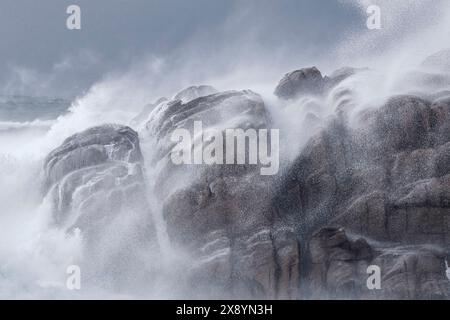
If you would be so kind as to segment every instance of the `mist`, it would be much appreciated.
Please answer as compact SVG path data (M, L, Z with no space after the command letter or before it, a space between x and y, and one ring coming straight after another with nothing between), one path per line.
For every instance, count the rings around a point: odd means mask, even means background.
M293 5L291 1L282 4L282 11L273 2L234 1L231 7L210 8L216 18L210 30L211 21L203 22L190 34L171 36L162 31L161 39L151 30L153 41L164 42L167 35L171 48L158 49L144 45L132 52L116 51L107 45L101 54L89 49L76 49L74 54L61 53L46 67L22 66L16 61L8 66L8 79L3 79L3 94L19 94L38 96L68 97L70 105L67 111L52 119L36 119L24 122L2 120L0 124L0 219L0 296L4 298L90 298L95 297L118 298L176 298L188 293L183 290L176 292L185 265L191 264L188 254L172 248L168 240L158 198L153 196L155 186L152 182L158 173L158 166L146 160L147 193L163 256L156 265L148 261L160 274L152 285L145 282L140 289L108 290L93 286L80 294L66 291L66 266L83 261L82 236L65 232L52 226L49 198L41 196L44 158L69 136L94 126L109 123L128 125L138 131L145 158L151 159L154 142L143 125L137 126L132 121L145 105L162 97L172 99L180 90L193 85L211 85L219 91L236 90L251 90L261 95L271 118L271 127L279 128L282 144L280 170L286 170L308 141L336 110L343 98L342 93L356 105L352 111L354 126L358 125L357 115L362 111L380 106L391 96L410 93L433 94L446 88L440 85L424 87L409 75L413 72L438 73L422 63L428 56L447 48L450 35L450 9L446 0L407 1L369 1L380 6L382 11L382 30L370 30L365 27L367 1L333 1L329 9L310 2L301 4L299 13L304 20L295 25L291 18L279 26L280 16ZM284 74L293 70L315 65L325 76L340 68L348 66L367 69L343 81L325 97L308 97L286 103L273 95L274 89ZM308 107L312 103L320 106L315 114L320 120L316 126L308 123ZM104 54L110 49L121 58L109 61ZM330 13L333 8L339 11L334 16ZM312 14L316 21L305 19ZM126 225L126 218L118 224Z

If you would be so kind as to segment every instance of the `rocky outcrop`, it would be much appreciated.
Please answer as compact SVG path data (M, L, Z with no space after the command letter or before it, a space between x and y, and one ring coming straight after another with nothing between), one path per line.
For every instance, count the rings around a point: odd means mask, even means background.
M334 298L338 297L387 298L448 298L448 280L445 276L445 257L450 253L450 208L449 204L450 176L450 130L450 101L444 93L422 97L410 95L395 96L378 108L370 109L360 112L355 119L350 117L351 108L336 107L336 112L308 142L284 178L285 182L274 201L274 207L284 216L294 215L298 226L296 230L303 252L308 245L312 253L301 262L304 269L312 268L308 274L302 273L311 282L306 294L313 293L314 297ZM368 293L365 286L367 264L378 264L385 276L385 290ZM345 229L348 233L332 228L321 229L327 226L337 226ZM343 72L342 79L351 76L351 72ZM387 243L386 247L380 247L376 241ZM356 240L347 234L358 235Z
M286 74L280 81L275 90L274 94L279 98L285 100L292 100L304 95L319 96L325 94L334 87L346 79L359 72L368 69L362 69L347 67L342 68L335 71L329 76L323 76L321 72L315 67L303 68Z
M219 92L214 88L214 87L206 85L202 85L198 86L192 86L187 88L176 94L173 100L181 100L182 103L187 103L191 101L200 97L206 96L214 94Z
M144 198L144 193L141 161L142 159L137 134L129 128L115 125L105 125L100 127L95 127L74 135L66 139L61 146L51 152L45 160L45 191L51 194L54 206L54 219L56 224L70 228L78 227L85 230L114 217L110 215L114 211L120 211L120 207L126 203L141 203Z
M320 132L307 145L289 174L290 179L282 192L288 194L288 190L300 190L287 201L295 202L301 205L300 215L302 222L312 230L318 226L331 222L348 228L354 232L382 240L397 241L407 243L426 243L449 246L450 226L448 222L450 215L447 194L450 165L448 158L448 144L450 140L448 129L448 113L450 105L447 101L430 102L413 96L401 96L390 99L382 108L361 115L362 121L361 127L353 128L347 125L345 118L335 118Z
M315 95L320 94L323 92L325 85L325 80L320 71L315 67L310 68L306 68L294 71L286 74L280 81L278 85L275 90L275 95L283 99L292 99L297 97L301 94L310 94Z
M335 114L323 120L325 113L316 116L315 133L285 170L278 176L260 175L261 164L239 164L199 163L195 165L175 163L171 157L179 151L173 135L181 129L191 133L188 150L204 149L214 139L225 138L225 129L270 129L272 123L261 96L251 91L216 92L211 86L189 87L170 100L161 100L145 109L139 121L145 141L147 170L152 172L152 204L161 210L164 227L172 251L182 256L176 262L176 287L191 298L282 298L433 299L450 298L446 267L450 244L450 100L444 92L427 95L403 95L393 97L381 106L358 112L346 81L363 70L344 67L325 78L315 67L292 72L283 78L275 92L289 107L302 100L317 110L326 102L334 107ZM141 150L137 133L125 126L106 125L90 129L70 137L45 160L45 192L53 204L54 223L68 232L78 227L90 242L91 257L104 252L105 242L114 241L120 248L112 253L115 269L112 277L141 273L126 272L126 260L140 261L142 254L134 252L139 243L152 243L155 237L146 188ZM368 289L368 266L379 266L381 274L381 289ZM218 136L206 138L211 129L219 132ZM202 132L195 132L194 124L201 122ZM224 158L231 151L224 145ZM147 246L139 252L149 252ZM250 152L247 144L245 156Z
M150 257L157 261L158 252L154 225L146 195L146 189L143 175L142 158L137 133L128 127L117 125L104 125L80 132L66 139L61 146L52 151L47 157L44 165L45 175L44 192L52 203L53 223L59 228L69 233L79 232L83 240L83 255L86 259L78 262L83 268L84 275L91 285L96 281L104 281L101 286L132 286L143 280L140 276L142 272L139 266L144 263L141 250L146 250L147 254L145 261ZM146 274L150 275L152 270L147 262Z
M139 128L143 124L145 125L149 119L149 116L155 108L159 105L164 103L168 103L172 101L180 100L182 103L186 103L198 98L201 97L217 93L217 91L214 87L206 85L202 85L198 86L192 86L185 89L176 94L172 100L163 97L152 103L147 104L139 114L131 120L131 126Z
M308 275L305 280L309 282L311 297L321 299L450 299L450 282L446 275L446 252L429 246L398 246L391 244L371 243L363 237L351 236L342 229L329 227L322 229L313 235L309 245L310 262ZM371 268L375 266L379 268L380 274L379 287L370 285L372 280L368 277L375 275Z
M224 130L229 128L254 129L267 128L269 125L264 104L260 96L250 91L229 91L198 98L187 103L177 100L161 106L153 112L147 125L148 133L158 139L154 162L159 169L156 192L163 205L163 213L169 237L173 246L189 253L193 262L185 270L189 278L191 294L197 297L225 297L296 298L298 289L298 273L299 251L293 228L271 210L270 203L271 192L270 179L260 176L259 165L174 165L169 158L175 144L170 140L173 130L184 128L192 132L194 121L202 120L203 129L214 128Z

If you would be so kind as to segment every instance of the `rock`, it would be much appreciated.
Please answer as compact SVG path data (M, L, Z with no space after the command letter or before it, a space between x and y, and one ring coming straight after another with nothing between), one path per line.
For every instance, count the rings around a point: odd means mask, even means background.
M177 129L185 129L193 131L193 125L194 121L201 121L204 130L211 128L220 129L233 128L233 127L245 129L251 128L258 129L267 127L267 122L264 104L260 96L250 91L227 91L208 96L198 98L184 105L181 100L176 100L161 104L152 113L146 126L147 134L157 139L156 146L157 144L156 160L159 161L164 158L165 165L172 167L162 171L176 170L180 166L173 166L170 160L170 152L174 146L171 137L172 132ZM230 165L224 168L221 166L204 166L203 169L219 168L220 170L232 171L243 167ZM182 171L186 173L186 168L182 167ZM253 166L255 170L257 166Z
M260 175L261 164L175 165L171 159L177 143L171 138L176 129L185 129L193 133L194 123L201 120L203 131L233 129L269 129L272 122L261 97L252 90L217 92L210 86L191 87L177 94L173 100L160 101L144 110L145 126L142 131L151 143L145 144L155 189L151 190L161 211L172 251L184 254L177 262L177 286L194 298L294 299L299 298L427 299L449 298L449 282L445 276L445 261L450 244L450 99L442 92L426 96L404 95L392 97L380 107L365 110L350 120L352 93L344 81L361 70L346 67L325 78L315 67L287 73L275 91L281 99L291 100L304 95L305 116L317 123L315 133L288 169L276 178ZM91 257L102 252L120 234L119 255L122 261L114 275L128 269L124 260L141 261L135 250L139 243L153 243L155 233L147 199L138 134L128 127L105 125L71 136L45 160L45 192L53 202L55 224L68 232L78 227L89 240ZM382 290L368 290L366 283L369 265L380 266L382 274ZM323 121L313 112L320 107L326 94L336 113Z
M88 167L95 166L110 161L137 163L141 162L142 156L139 147L139 143L137 135L134 131L129 128L115 125L105 125L100 127L95 127L74 135L66 139L61 146L54 150L47 156L44 166L46 177L45 185L47 189L67 175L74 171Z
M381 245L370 244L365 238L352 236L342 229L329 227L320 230L314 234L309 244L310 260L308 280L310 281L310 287L312 298L327 299L340 299L344 298L363 299L446 299L450 298L450 282L446 277L446 253L440 249L424 246L402 246L397 244ZM381 273L381 289L369 289L367 285L368 273L368 266L379 266Z
M156 102L147 104L143 109L136 117L131 120L131 125L138 127L143 123L147 123L150 115L155 108L163 103L167 104L174 103L178 100L185 104L195 99L217 93L218 92L214 87L206 85L202 85L198 86L191 86L183 90L178 93L170 100L164 97L157 100Z
M145 194L145 185L143 177L142 158L137 133L128 127L116 125L105 125L91 128L66 139L61 146L52 151L45 160L44 168L45 174L44 193L49 195L53 203L54 223L59 227L69 231L79 228L86 237L92 243L117 219L124 215L131 217L140 213L144 212L144 225L149 239L154 237L152 220L148 207Z
M285 178L286 184L280 189L279 201L275 200L275 206L280 206L280 201L291 203L292 209L283 204L283 214L290 215L296 212L302 225L301 234L307 238L319 228L331 224L345 227L350 231L379 240L400 242L406 244L433 244L445 247L450 246L450 211L446 191L450 166L448 152L450 136L447 130L448 117L447 113L448 103L443 101L433 103L414 96L398 96L391 99L382 107L365 115L360 127L353 128L346 123L345 118L334 117L320 133L313 137L297 159L295 164ZM300 190L297 194L291 194L294 189ZM286 201L286 194L292 195Z
M206 96L214 94L218 92L214 87L206 85L201 85L199 86L192 86L187 88L176 94L173 100L181 100L182 103L187 103L191 101L200 97Z
M386 144L385 148L392 148L396 150L416 149L420 146L427 144L428 133L432 125L431 112L431 103L414 96L398 96L391 99L377 111L375 117L374 130L381 142Z
M91 286L93 281L101 282L100 286L105 287L117 286L121 288L129 288L145 279L137 277L143 273L139 266L146 263L148 268L146 274L148 279L153 271L150 265L142 260L152 259L155 269L158 259L158 250L153 219L146 196L146 188L143 176L142 156L137 133L128 127L117 125L101 125L76 134L66 139L61 146L52 151L47 157L44 164L45 176L44 192L51 201L55 226L69 233L79 232L83 240L83 261L76 262L82 266L85 279ZM142 253L145 249L147 256L143 258Z
M285 176L284 182L273 201L273 205L281 216L290 216L294 218L302 252L309 251L308 260L303 254L302 265L308 272L301 282L303 291L315 298L342 298L429 299L449 297L449 283L445 276L445 258L450 246L449 172L450 168L449 100L445 98L430 101L414 96L397 96L390 99L381 107L361 114L360 126L349 126L345 114L332 117L320 132L312 137ZM382 270L384 287L380 290L367 290L365 283L367 277L366 268L372 264L379 265Z
M148 134L157 139L157 147L153 161L159 170L156 181L159 190L155 191L163 206L163 214L167 227L167 232L173 246L187 252L194 262L187 266L185 274L190 280L188 287L191 294L198 298L255 298L294 298L298 297L299 265L299 250L296 237L292 227L272 210L270 204L271 192L270 179L260 176L259 165L174 165L169 158L175 144L169 140L174 130L182 128L192 131L194 121L202 120L203 129L214 128L227 129L232 128L253 129L268 128L268 121L264 103L260 96L250 91L226 91L198 98L187 103L177 100L161 106L154 110L147 125Z
M278 97L286 100L295 98L302 94L318 95L322 93L325 85L325 80L322 75L320 71L315 67L311 67L298 70L288 73L281 79L278 85L275 90L274 94Z
M314 96L320 96L328 93L346 79L358 73L369 70L365 68L360 68L344 67L335 71L329 76L322 76L321 72L315 67L303 68L286 74L280 81L275 90L274 94L281 99L288 100L296 99L301 96L305 96L309 95ZM344 91L340 91L334 94L341 95L348 94L346 88ZM334 99L338 100L340 96L335 96Z

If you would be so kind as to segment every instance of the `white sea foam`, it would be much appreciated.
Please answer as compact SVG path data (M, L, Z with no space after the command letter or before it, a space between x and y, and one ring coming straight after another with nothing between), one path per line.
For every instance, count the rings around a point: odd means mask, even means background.
M323 58L315 61L296 59L294 52L286 57L287 63L274 64L268 58L269 54L258 57L258 50L254 50L254 55L245 55L253 60L241 60L238 56L228 57L219 54L215 59L199 61L195 52L196 43L192 44L193 49L174 54L174 60L153 57L136 63L127 73L110 75L92 87L87 94L75 100L67 113L52 121L12 122L0 122L0 256L0 298L35 298L54 297L63 298L122 297L119 293L98 288L92 288L78 292L68 292L65 287L66 267L81 257L80 237L65 234L48 223L51 215L48 200L40 194L42 178L42 161L48 153L70 135L95 125L110 123L129 124L144 105L164 95L171 96L184 86L200 83L211 84L220 90L233 89L251 89L262 94L273 118L273 127L281 129L281 137L284 141L284 161L292 160L315 130L305 129L306 106L312 102L319 106L316 116L322 121L332 114L340 101L333 98L337 90L348 91L357 111L378 106L389 96L410 91L415 84L408 75L413 71L428 71L420 62L428 56L446 48L450 34L450 10L447 0L403 1L386 1L376 1L381 7L385 23L381 31L366 30L364 26L348 35L347 40L338 47L330 50ZM316 100L309 98L285 106L271 94L279 78L298 60L298 68L317 65L328 72L346 65L371 68L366 72L362 72L344 81L327 96ZM162 216L157 212L158 239L166 255L167 263L173 263L173 269L161 271L173 279L172 284L179 279L172 274L181 270L174 265L180 261L181 253L171 251ZM176 285L170 285L159 282L157 288L138 288L130 296L173 297ZM217 66L220 59L235 59L235 67L225 71ZM366 17L364 8L368 1L342 1L348 5L360 7L362 20ZM157 211L160 205L150 196L152 207ZM251 39L244 37L246 48L252 47ZM153 168L148 168L148 180L154 176ZM425 88L431 93L444 88ZM198 72L201 67L205 72Z

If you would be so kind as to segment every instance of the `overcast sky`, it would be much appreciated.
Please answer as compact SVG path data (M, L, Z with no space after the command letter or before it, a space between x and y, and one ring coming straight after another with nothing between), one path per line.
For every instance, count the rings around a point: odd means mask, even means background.
M144 56L182 56L185 50L192 54L197 51L213 55L237 44L236 39L246 39L256 51L254 56L269 55L278 48L283 48L284 52L314 55L324 51L338 41L345 32L363 22L355 7L344 5L336 0L135 0L0 0L0 87L4 93L43 95L74 96L87 89L93 83L108 73L127 68ZM74 31L66 29L66 7L71 4L80 5L82 13L82 29ZM218 54L217 64L226 64L234 57ZM247 58L251 60L251 53L247 53Z

